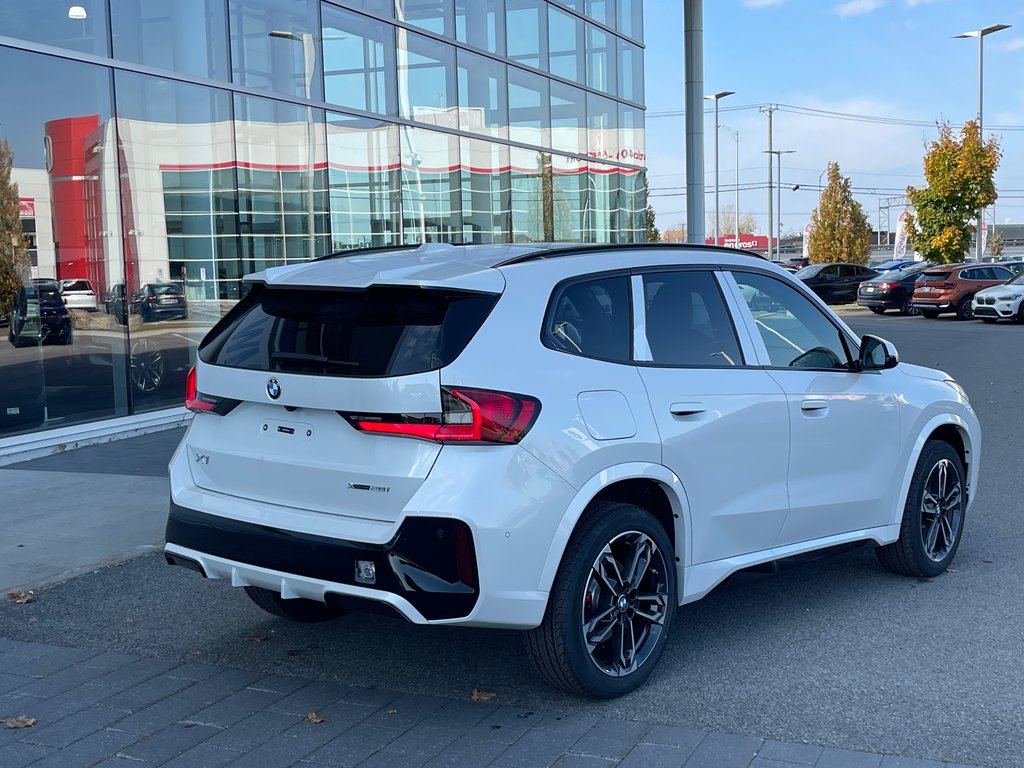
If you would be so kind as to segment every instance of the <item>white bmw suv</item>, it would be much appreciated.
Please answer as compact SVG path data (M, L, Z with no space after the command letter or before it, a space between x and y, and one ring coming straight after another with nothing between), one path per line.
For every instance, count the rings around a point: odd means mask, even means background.
M956 554L979 474L980 426L962 388L945 373L899 362L892 344L870 336L860 339L791 274L758 257L727 249L690 246L428 245L356 252L266 271L247 278L252 290L207 334L188 380L187 407L197 414L170 464L171 495L166 560L241 587L263 610L300 621L322 621L355 609L384 610L413 622L523 629L528 653L543 678L567 690L608 698L626 693L644 682L663 652L677 605L697 600L738 570L804 553L859 543L873 544L885 569L928 578L944 572Z

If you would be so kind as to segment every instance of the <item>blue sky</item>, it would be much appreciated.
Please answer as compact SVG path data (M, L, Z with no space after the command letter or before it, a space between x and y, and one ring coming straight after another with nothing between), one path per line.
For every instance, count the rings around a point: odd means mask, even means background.
M782 158L782 219L784 231L801 231L816 203L819 175L830 160L838 161L855 188L873 226L877 224L879 197L900 195L908 184L923 185L921 169L924 143L936 135L934 122L945 119L956 126L977 115L977 40L951 38L956 34L1001 22L1013 26L985 38L985 133L999 135L1005 153L995 180L1002 196L996 204L996 221L1024 223L1024 2L1015 0L704 0L704 93L731 90L737 93L720 101L720 123L740 132L740 186L767 183L767 119L755 106L772 103L835 112L923 122L912 125L817 117L785 108L774 115L774 148L797 151ZM662 230L685 222L685 130L681 113L683 105L682 0L645 0L647 144L652 200ZM736 164L734 137L724 129L719 134L721 203L732 203ZM741 191L740 211L757 215L760 233L766 232L767 189ZM705 165L707 188L713 190L712 115L705 115ZM713 195L706 195L707 211L713 211Z

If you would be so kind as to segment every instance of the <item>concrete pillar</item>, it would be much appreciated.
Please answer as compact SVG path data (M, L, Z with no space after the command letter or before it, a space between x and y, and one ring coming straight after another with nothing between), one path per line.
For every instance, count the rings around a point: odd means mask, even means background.
M703 39L702 0L683 0L684 23L685 87L686 173L687 242L701 244L705 242L704 150L704 124Z

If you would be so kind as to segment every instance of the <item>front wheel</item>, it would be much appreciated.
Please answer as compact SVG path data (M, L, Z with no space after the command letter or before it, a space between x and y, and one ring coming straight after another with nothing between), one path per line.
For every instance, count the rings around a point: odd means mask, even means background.
M603 698L619 697L639 687L648 677L663 653L677 602L676 576L672 544L660 523L648 511L631 504L611 502L601 504L571 538L555 580L541 626L524 633L527 653L539 673L551 684L568 691Z
M958 320L970 320L974 318L973 305L973 296L965 296L958 304L956 310L956 316Z
M285 599L277 592L258 587L246 586L243 590L253 602L268 613L302 623L318 623L328 621L342 616L347 612L343 609L334 607L318 601L302 598Z
M891 572L918 577L934 577L946 570L953 560L960 544L965 520L966 504L966 484L964 467L957 451L945 441L931 441L926 444L917 463L906 502L899 539L894 543L876 548L876 554L882 566Z

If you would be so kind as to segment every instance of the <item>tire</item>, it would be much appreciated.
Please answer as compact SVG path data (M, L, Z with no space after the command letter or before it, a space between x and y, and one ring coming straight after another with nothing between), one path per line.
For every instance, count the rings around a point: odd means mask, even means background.
M885 307L872 306L868 308L870 308L871 312L879 315L884 314L886 310Z
M937 310L929 309L920 309L920 315L925 318L930 319L935 319L939 316L939 312Z
M974 319L973 308L972 304L973 296L966 296L961 299L956 308L956 318L959 320L969 320Z
M1017 313L1014 321L1020 324L1024 324L1024 301L1022 301L1020 305Z
M899 310L901 315L908 316L914 316L919 314L921 312L912 304L912 297L908 295L904 300Z
M243 589L250 599L259 607L271 614L303 623L319 623L339 618L345 614L346 610L305 598L283 599L279 593L258 587L247 586Z
M899 539L894 543L876 548L876 556L883 567L896 574L931 578L945 571L953 561L961 541L966 515L964 489L966 482L964 469L959 454L951 445L942 441L929 441L925 446L917 463L904 509ZM937 511L930 514L926 508L926 494L934 498L942 487L941 466L945 472L945 504L931 504Z
M599 503L570 539L554 582L541 626L524 633L526 652L540 675L551 684L568 692L607 699L623 695L641 686L656 666L665 647L677 602L675 560L672 545L663 527L649 512L635 505L615 502ZM613 575L613 569L594 569L599 562L614 561L620 574L637 553L647 553L649 567L639 576L640 594L650 596L646 601L636 602L637 589L614 589L627 579ZM593 615L591 636L604 636L591 652L585 639L584 616ZM628 627L633 637L632 657L627 664L622 663L625 631ZM648 607L655 620L645 618L634 612L640 606Z
M989 324L994 324L997 322L997 318L984 317L980 318L984 323Z

